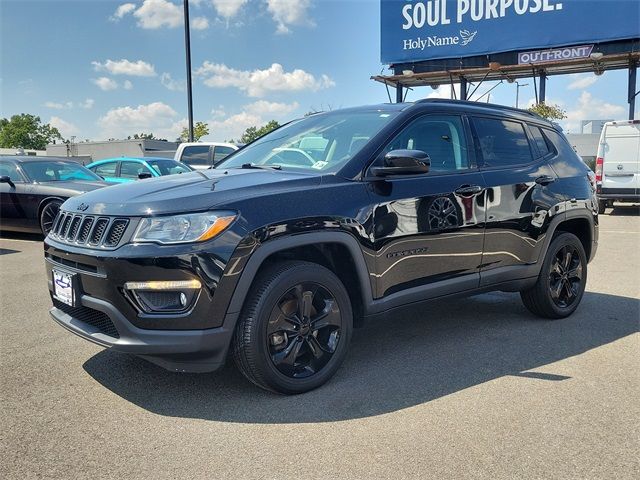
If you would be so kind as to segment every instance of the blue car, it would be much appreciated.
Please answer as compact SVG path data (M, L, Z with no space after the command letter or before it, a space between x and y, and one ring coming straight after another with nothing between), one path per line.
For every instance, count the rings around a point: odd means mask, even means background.
M117 158L106 159L94 162L86 166L90 170L98 175L108 182L115 183L124 183L141 179L189 172L194 170L186 164L171 159L159 157L147 157L141 158L121 157Z

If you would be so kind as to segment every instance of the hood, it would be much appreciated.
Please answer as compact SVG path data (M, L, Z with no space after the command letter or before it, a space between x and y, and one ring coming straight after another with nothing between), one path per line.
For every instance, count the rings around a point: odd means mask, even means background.
M296 189L306 189L320 184L321 179L320 175L273 170L245 169L199 171L181 174L151 178L112 186L71 198L64 203L63 210L76 211L81 203L89 207L82 211L87 214L133 216L178 213L203 210L230 205L234 200Z
M45 187L63 191L70 196L82 194L86 192L90 192L110 185L109 183L101 181L77 181L63 181L43 182L39 182L38 185Z

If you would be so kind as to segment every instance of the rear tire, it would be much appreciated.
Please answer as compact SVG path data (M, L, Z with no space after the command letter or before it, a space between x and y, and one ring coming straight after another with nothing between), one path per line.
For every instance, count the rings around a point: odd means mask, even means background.
M552 241L545 256L536 284L530 289L520 292L522 300L527 309L537 316L549 319L557 319L564 318L572 314L578 306L583 296L587 278L587 260L583 246L579 239L571 233L563 232L556 236Z
M603 200L599 200L598 203L598 214L604 214L607 207L607 201Z
M341 365L346 355L352 331L352 310L348 293L339 278L327 268L314 263L299 261L289 261L268 267L256 279L248 295L236 329L232 345L235 363L246 378L261 388L283 394L298 394L317 388L330 379Z

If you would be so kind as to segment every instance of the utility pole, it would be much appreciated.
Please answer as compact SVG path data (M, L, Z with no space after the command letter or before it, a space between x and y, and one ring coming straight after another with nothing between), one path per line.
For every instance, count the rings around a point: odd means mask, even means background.
M190 33L189 20L189 9L188 0L183 0L184 12L185 43L186 56L187 84L188 119L188 142L194 142L193 116L192 89L191 64Z
M522 87L528 86L530 84L526 83L520 84L520 83L516 81L516 100L515 107L518 108L519 108L519 89Z

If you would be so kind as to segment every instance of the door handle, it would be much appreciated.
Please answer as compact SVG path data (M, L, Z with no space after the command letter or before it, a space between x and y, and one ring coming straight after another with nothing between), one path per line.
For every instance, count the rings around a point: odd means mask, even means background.
M472 195L481 193L484 189L484 188L478 185L464 185L455 190L455 193L459 195Z
M547 175L538 176L535 180L536 183L540 185L547 185L554 182L556 178Z

